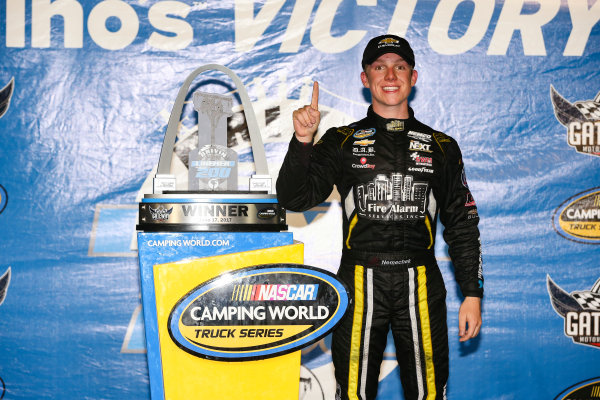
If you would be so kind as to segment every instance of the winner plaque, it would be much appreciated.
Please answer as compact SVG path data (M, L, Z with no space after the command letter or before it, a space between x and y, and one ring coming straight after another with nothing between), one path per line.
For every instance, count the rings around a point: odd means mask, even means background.
M264 148L251 102L242 82L232 71L221 65L209 64L195 70L189 75L180 89L170 116L153 185L153 193L145 195L139 205L138 230L149 231L275 231L286 230L285 210L278 204L276 195L272 194L272 184L268 169ZM193 93L193 105L198 114L198 139L196 148L191 149L188 155L188 191L176 191L176 179L170 170L174 147L184 102L193 79L201 73L210 70L218 70L228 75L236 85L244 110L250 138L256 173L250 178L248 191L238 191L238 154L227 146L227 117L232 115L232 96L197 91Z

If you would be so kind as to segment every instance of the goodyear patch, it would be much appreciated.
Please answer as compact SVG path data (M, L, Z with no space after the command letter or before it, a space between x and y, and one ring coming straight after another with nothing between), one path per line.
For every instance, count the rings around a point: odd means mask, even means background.
M567 239L582 243L593 244L600 244L600 187L596 187L577 194L566 200L555 210L552 221L555 231L560 235Z
M295 351L322 338L338 324L348 305L348 297L345 287L329 272L300 264L270 264L244 268L223 274L198 286L179 300L170 313L168 324L168 330L172 340L183 350L198 357L217 360L237 361L268 358Z

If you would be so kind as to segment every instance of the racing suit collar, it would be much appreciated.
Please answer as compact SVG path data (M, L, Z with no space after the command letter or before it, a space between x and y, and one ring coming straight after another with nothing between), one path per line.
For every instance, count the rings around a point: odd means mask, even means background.
M385 118L381 116L374 112L372 106L369 106L367 113L367 116L371 119L375 121L376 128L383 129L389 132L403 132L409 127L411 123L414 119L414 113L411 107L408 108L409 114L409 118L405 119L391 119Z

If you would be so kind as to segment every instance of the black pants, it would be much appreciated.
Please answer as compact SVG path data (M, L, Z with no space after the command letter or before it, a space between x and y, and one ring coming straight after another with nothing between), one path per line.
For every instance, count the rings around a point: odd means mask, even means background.
M336 400L376 399L379 374L388 332L391 327L395 345L401 380L406 400L446 399L445 390L448 377L448 345L445 298L446 291L442 276L432 253L412 254L404 253L367 254L353 251L344 253L338 275L339 279L346 284L352 301L346 314L332 336L332 353L337 384Z

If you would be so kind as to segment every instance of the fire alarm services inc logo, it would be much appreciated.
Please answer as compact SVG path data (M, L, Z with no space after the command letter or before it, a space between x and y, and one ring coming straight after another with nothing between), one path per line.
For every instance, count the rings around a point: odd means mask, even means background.
M236 361L268 358L298 350L322 338L338 324L348 306L348 296L345 288L334 275L326 271L303 265L293 264L270 264L244 268L223 274L198 286L179 300L172 310L168 322L168 329L172 340L183 350L199 357L217 360Z

